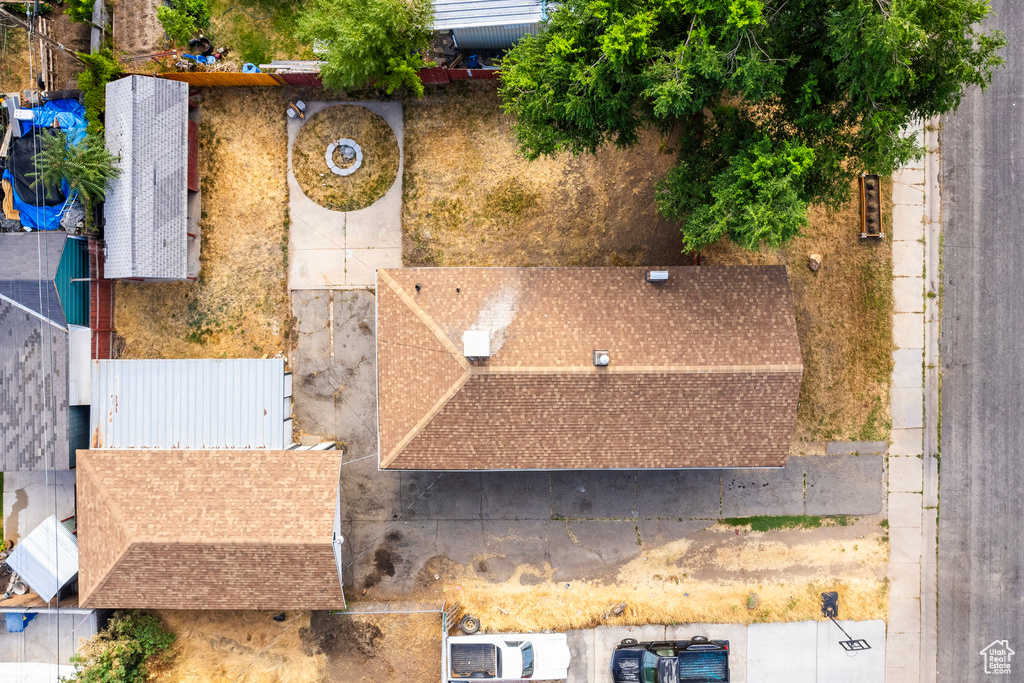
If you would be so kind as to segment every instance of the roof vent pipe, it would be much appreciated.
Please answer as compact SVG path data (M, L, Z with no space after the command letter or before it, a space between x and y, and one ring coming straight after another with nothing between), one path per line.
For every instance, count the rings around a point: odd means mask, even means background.
M598 367L604 367L610 365L610 355L608 351L598 350L593 350L593 364Z
M646 281L652 283L659 283L666 282L669 277L669 271L665 270L650 270L646 272Z

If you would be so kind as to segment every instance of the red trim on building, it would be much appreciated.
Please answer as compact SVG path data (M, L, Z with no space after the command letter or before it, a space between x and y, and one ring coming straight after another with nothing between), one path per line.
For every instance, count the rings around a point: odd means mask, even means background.
M194 121L188 120L188 154L187 181L188 189L192 191L199 192L200 186L198 167L198 141L197 126Z
M89 261L91 278L90 285L90 328L92 332L91 358L96 359L109 359L113 356L114 326L114 281L104 278L104 255L102 243L95 239L89 239Z

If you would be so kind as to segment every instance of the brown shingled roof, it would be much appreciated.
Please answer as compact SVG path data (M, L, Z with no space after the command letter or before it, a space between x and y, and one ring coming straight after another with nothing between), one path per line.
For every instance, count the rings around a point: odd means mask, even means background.
M564 469L782 466L788 453L803 370L787 274L783 266L671 267L667 283L646 283L644 268L415 268L378 271L377 303L378 407L381 468L398 469ZM488 359L468 361L462 354L462 333L468 330L489 330L491 354ZM593 350L608 350L612 363L603 369L593 366Z
M216 609L292 609L344 607L332 545L340 456L340 451L295 451L83 450L78 452L77 498L80 565L79 580L80 605L91 608Z

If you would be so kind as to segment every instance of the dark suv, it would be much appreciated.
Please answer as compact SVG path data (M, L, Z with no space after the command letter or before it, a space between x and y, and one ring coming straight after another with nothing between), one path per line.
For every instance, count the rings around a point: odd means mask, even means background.
M702 636L695 636L689 640L648 642L641 643L634 639L624 639L615 647L610 660L614 683L726 683L730 680L728 663L729 643L723 640L712 641Z

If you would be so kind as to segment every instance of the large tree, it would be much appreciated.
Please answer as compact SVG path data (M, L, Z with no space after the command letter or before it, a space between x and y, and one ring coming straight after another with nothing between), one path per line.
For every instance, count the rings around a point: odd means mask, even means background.
M399 87L406 86L418 96L422 96L423 88L417 71L426 65L419 51L429 46L433 33L431 29L433 12L431 0L312 0L298 21L297 37L325 54L327 64L321 68L321 77L325 85L337 91L373 85L383 87L389 94Z
M982 32L974 27L991 12L985 0L591 0L563 0L552 13L544 30L519 42L503 60L501 92L507 111L516 117L515 134L527 158L560 152L593 153L604 143L633 146L643 128L652 125L666 131L679 127L679 162L658 185L658 208L664 216L683 222L683 247L692 251L726 236L751 248L784 243L806 224L806 205L819 202L835 208L848 200L850 181L863 170L886 174L922 152L902 131L915 120L955 110L967 86L985 87L1002 61L997 52L1006 42L1001 32Z

